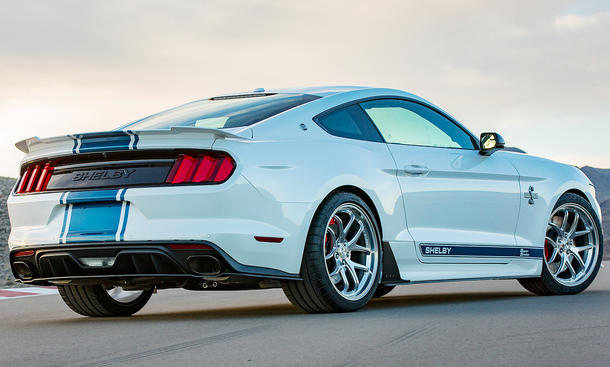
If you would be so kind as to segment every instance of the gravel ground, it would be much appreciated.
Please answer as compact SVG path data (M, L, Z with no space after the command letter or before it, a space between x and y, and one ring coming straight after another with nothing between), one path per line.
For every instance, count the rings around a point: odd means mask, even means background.
M0 287L4 287L4 288L17 285L10 269L8 258L8 251L7 242L10 230L10 223L7 212L6 203L7 198L14 185L16 180L12 178L0 177Z

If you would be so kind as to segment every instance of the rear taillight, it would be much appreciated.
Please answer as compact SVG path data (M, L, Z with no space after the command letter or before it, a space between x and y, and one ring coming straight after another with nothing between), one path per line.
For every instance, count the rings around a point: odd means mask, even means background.
M227 153L204 151L190 151L186 153L168 153L163 159L151 158L129 161L109 160L106 166L104 161L80 163L66 158L59 158L52 161L35 162L25 165L19 182L15 190L15 194L24 194L45 192L50 190L57 191L65 191L92 188L109 189L136 186L167 184L216 184L224 182L232 175L236 167L236 163Z
M231 175L235 168L235 163L233 159L226 154L203 154L197 155L181 154L175 161L166 179L166 183L172 184L191 183L220 183L226 181Z
M29 165L26 169L22 176L16 191L18 194L25 193L45 191L49 181L53 173L53 167L50 161L46 163L40 163Z

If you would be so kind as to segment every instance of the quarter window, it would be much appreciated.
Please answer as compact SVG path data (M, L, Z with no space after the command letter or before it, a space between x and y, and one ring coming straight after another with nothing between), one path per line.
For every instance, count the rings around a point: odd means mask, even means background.
M415 102L393 99L384 99L364 102L360 104L363 109L377 127L387 143L392 143L435 147L454 148L475 149L471 136L450 120L436 111Z
M379 142L383 141L379 133L360 107L356 104L335 110L331 112L318 117L315 120L321 127L331 134L341 137Z

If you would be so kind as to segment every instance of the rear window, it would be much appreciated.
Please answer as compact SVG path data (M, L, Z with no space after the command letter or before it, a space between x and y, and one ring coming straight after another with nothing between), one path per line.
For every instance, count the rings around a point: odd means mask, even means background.
M267 95L262 94L256 95L220 97L192 102L142 119L122 127L135 130L162 129L173 127L190 127L213 128L221 129L248 126L295 107L319 98L318 96L303 94L275 94Z

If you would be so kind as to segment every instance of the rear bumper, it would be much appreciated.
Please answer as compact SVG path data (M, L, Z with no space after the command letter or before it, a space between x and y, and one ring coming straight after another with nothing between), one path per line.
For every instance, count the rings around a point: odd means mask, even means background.
M315 206L311 203L278 202L270 193L259 191L238 173L222 184L172 187L145 187L114 190L82 191L25 195L11 195L7 201L12 226L8 246L13 251L22 248L38 248L58 245L66 248L88 243L105 243L114 242L128 244L141 242L204 241L213 243L237 262L252 267L268 268L291 274L299 274L304 243ZM283 238L281 243L259 242L255 236Z
M94 284L154 285L160 288L171 287L182 287L195 284L201 285L207 281L217 281L223 284L256 284L263 279L300 279L298 274L291 274L268 268L243 265L234 259L216 245L205 241L148 242L92 243L14 248L10 255L10 261L14 276L22 283L43 285L54 284ZM86 259L112 259L111 265L101 266L86 266ZM201 249L171 249L172 244L187 245L203 245ZM201 268L197 261L209 262L215 266ZM28 249L26 256L14 255ZM24 274L24 264L31 275Z

